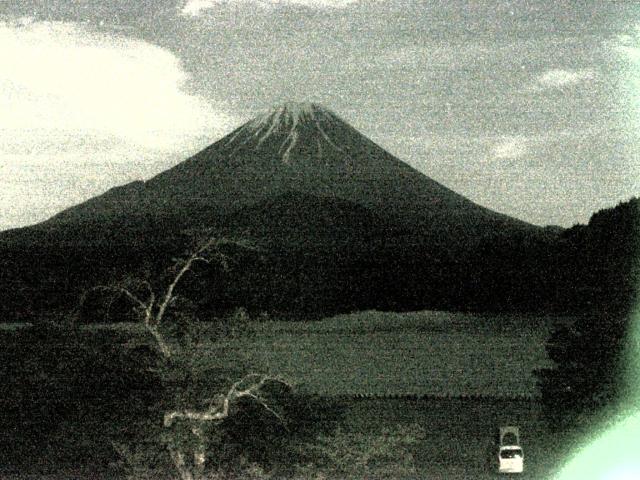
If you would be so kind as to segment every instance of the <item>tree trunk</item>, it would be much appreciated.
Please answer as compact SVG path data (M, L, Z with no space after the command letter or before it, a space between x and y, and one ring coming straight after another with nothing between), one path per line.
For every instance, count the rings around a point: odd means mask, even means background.
M193 456L194 454L194 469L198 479L202 477L204 473L206 461L206 438L201 428L195 427L191 430L198 440L198 444L194 449Z
M146 324L146 328L151 334L154 338L159 349L164 358L167 359L171 357L172 353L170 347L156 327Z
M194 480L194 476L187 466L185 460L184 454L179 450L172 448L170 448L171 457L180 475L181 480Z

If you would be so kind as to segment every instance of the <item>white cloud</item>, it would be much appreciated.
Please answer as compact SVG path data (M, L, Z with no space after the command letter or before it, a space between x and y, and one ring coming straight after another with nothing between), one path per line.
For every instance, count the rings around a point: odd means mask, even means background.
M574 85L586 81L593 79L595 76L593 71L589 70L579 70L575 71L558 69L552 69L539 76L537 80L539 85L545 88L558 88L570 85Z
M632 34L624 34L617 36L613 42L607 42L613 49L615 51L620 54L626 59L634 63L640 62L640 26L636 26Z
M168 51L144 42L91 31L80 25L68 23L35 22L0 22L0 156L2 160L0 182L0 229L34 222L34 211L40 221L64 207L83 200L125 181L152 173L143 163L193 152L195 147L228 131L234 120L202 98L188 93L183 89L188 78L176 57ZM60 187L70 175L79 181L65 189ZM42 196L25 194L32 187L48 193Z
M38 23L19 28L0 23L0 49L3 67L0 71L0 130L5 141L31 143L85 135L116 139L153 148L173 149L177 143L189 142L189 137L217 130L223 132L231 120L202 99L182 90L187 78L176 57L167 51L147 43L90 32L76 25L59 23Z
M313 8L343 8L360 1L358 0L187 0L181 10L182 15L197 17L205 11L213 8L219 5L234 3L253 3L265 7L270 7L280 5L295 5Z
M492 149L492 157L496 159L514 159L522 157L529 153L529 148L527 140L522 137L507 137L494 145Z
M453 68L476 62L482 62L485 56L488 55L488 49L480 44L471 43L461 46L442 45L434 43L418 46L412 45L399 47L395 46L390 48L384 49L376 55L366 61L378 65L386 66L390 68L401 68L405 67L416 68L420 68L426 66L435 66Z

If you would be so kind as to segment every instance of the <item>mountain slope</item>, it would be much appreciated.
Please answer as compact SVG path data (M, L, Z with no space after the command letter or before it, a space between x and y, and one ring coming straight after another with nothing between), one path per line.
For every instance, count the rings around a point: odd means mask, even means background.
M396 158L362 135L333 113L315 104L285 104L245 124L224 138L183 162L145 182L136 182L113 189L103 195L58 214L46 223L93 222L101 218L167 216L183 219L186 224L207 221L216 216L226 216L236 210L268 200L293 191L306 195L339 199L376 210L388 220L446 236L455 235L473 236L475 232L497 230L504 228L528 228L527 224L479 206L422 174Z
M386 222L383 217L373 210L342 199L314 196L297 192L289 192L271 199L245 207L220 220L219 229L234 236L247 236L257 239L262 239L262 243L275 248L284 245L288 248L298 250L317 249L327 249L336 250L349 244L360 248L378 246L385 239L406 233L395 224Z

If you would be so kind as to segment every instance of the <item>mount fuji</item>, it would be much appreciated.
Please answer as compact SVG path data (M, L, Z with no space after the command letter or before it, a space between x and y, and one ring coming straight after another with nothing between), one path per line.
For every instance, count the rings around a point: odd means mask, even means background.
M357 131L335 113L314 103L286 103L258 116L190 158L148 180L123 185L66 210L37 225L0 233L0 253L8 260L0 280L15 297L4 302L8 313L36 307L24 307L25 297L45 308L67 308L76 301L81 290L150 265L160 272L189 246L189 232L207 229L217 235L247 238L261 248L264 264L249 261L216 286L226 285L228 302L258 310L299 311L314 314L372 308L403 310L427 308L495 308L499 302L512 305L516 294L504 293L521 287L517 285L534 246L546 242L544 229L493 211L476 204L407 165ZM15 288L15 278L24 286Z
M84 203L61 212L43 225L56 226L72 223L89 225L106 221L119 223L128 219L172 218L184 227L215 223L215 219L228 218L235 212L266 203L273 206L282 196L291 207L295 209L295 196L299 194L301 205L313 201L328 205L327 200L353 204L388 223L444 238L452 235L467 237L509 229L532 228L528 224L477 205L402 162L360 133L331 111L313 103L286 103L258 116L192 157L147 181L139 181L115 188Z

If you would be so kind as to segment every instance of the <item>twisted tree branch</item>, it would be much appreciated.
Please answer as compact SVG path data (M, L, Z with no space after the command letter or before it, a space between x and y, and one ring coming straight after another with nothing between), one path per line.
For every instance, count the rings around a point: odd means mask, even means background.
M230 407L241 398L248 397L256 401L266 410L273 415L285 426L283 417L270 407L259 394L260 390L268 383L277 383L290 387L292 386L280 378L265 375L255 374L249 374L233 384L227 393L219 398L217 404L210 405L208 409L201 411L187 410L167 412L164 417L164 427L170 427L175 419L184 419L202 422L218 422L223 420L229 416ZM241 390L238 388L252 378L259 379L247 388Z

